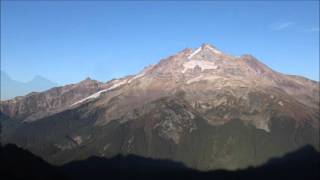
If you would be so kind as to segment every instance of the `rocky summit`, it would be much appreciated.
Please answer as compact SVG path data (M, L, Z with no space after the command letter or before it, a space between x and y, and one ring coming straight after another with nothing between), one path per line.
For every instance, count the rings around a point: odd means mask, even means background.
M172 56L160 60L158 64L148 66L137 74L117 79L104 83L89 79L74 84L55 88L39 93L35 93L0 102L2 133L1 144L13 143L27 149L51 163L61 165L76 160L82 160L94 156L110 158L119 154L126 155L130 154L144 157L160 159L167 159L183 163L188 167L202 170L225 169L237 169L260 165L266 162L271 158L278 157L307 145L311 145L319 151L319 83L300 76L282 74L271 69L251 55L236 57L225 53L210 44L204 44L196 49L185 49Z

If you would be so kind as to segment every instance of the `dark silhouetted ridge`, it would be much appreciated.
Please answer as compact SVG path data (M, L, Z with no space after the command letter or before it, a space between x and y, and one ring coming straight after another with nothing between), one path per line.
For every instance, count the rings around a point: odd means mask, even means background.
M29 152L12 144L8 144L0 149L0 179L3 180L50 180L67 179L67 177L61 173L57 167L51 165L45 161Z
M179 178L188 179L291 179L306 179L311 180L320 178L319 169L320 171L320 154L311 146L306 146L294 152L288 154L281 158L273 159L266 164L260 167L236 171L226 171L222 170L205 172L190 169L186 167L181 163L175 162L168 160L159 160L131 155L126 156L118 155L112 158L91 157L85 160L71 162L60 167L56 167L49 164L40 158L35 156L29 152L14 145L9 144L1 148L0 155L1 169L0 178L3 179L80 179L130 179L134 178L143 179L175 179Z

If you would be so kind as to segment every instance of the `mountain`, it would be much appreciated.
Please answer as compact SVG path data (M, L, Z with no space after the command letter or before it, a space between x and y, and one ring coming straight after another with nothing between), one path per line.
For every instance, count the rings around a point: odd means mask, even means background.
M39 76L35 76L31 81L27 82L21 82L14 80L8 75L5 72L1 71L1 100L4 100L11 99L18 96L23 96L29 93L34 92L40 92L49 89L53 87L58 86L57 84L43 77Z
M291 152L280 158L273 159L263 165L258 167L235 171L226 171L222 170L214 171L202 172L188 168L182 164L175 161L154 159L131 155L124 156L118 155L112 158L94 157L79 161L74 161L61 166L53 166L47 163L40 158L25 150L11 144L0 148L0 175L1 179L61 179L74 179L78 180L97 179L171 179L258 179L307 179L311 180L315 179L319 179L320 175L319 171L320 159L320 153L310 146L305 146L296 151Z
M157 64L146 67L138 74L117 79L104 83L97 83L90 91L70 90L69 86L60 87L55 90L51 90L1 102L2 143L14 143L27 149L51 163L61 165L76 160L82 160L92 156L105 157L109 158L119 154L131 154L149 158L164 159L181 162L188 167L201 170L228 169L230 170L246 168L250 166L258 166L266 162L271 158L278 157L307 145L311 145L319 151L319 83L300 76L286 75L271 69L250 55L244 55L239 57L231 56L208 44L204 44L196 49L185 49L172 56L163 59ZM80 81L75 87L82 86Z
M25 96L17 97L10 100L2 101L0 109L3 113L15 119L20 119L24 121L32 121L67 109L74 103L80 99L84 98L102 89L104 85L100 82L88 78L76 84L72 84L61 87L56 87L43 92L37 92L31 93Z

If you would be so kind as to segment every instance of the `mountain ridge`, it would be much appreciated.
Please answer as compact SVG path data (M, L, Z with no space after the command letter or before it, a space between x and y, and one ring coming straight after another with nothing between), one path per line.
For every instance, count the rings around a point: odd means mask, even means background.
M88 79L77 84L69 85L19 99L1 102L0 109L4 116L0 118L4 126L3 137L3 143L15 143L30 150L37 155L54 164L62 164L81 159L94 155L109 157L118 153L126 154L131 153L145 157L158 158L165 158L182 162L190 167L202 170L243 168L254 165L258 165L275 156L279 156L308 144L313 146L319 150L319 82L315 82L294 76L289 76L275 71L260 62L252 56L247 55L238 57L230 56L207 44L203 44L199 49L185 49L176 54L160 60L157 64L146 67L137 74L113 80L103 83Z

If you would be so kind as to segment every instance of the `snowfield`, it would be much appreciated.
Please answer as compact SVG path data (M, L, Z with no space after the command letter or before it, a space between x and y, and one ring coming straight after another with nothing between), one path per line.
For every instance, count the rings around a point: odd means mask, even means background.
M188 59L190 59L202 50L202 48L200 46L198 49L194 51L191 55L188 56Z
M188 70L190 69L194 69L197 65L198 66L201 68L201 71L208 69L214 70L218 68L218 67L214 62L206 61L195 60L191 60L183 64L184 68L182 71L182 73L184 73Z
M128 80L123 80L119 82L114 84L110 87L106 89L102 90L99 91L91 95L76 102L71 105L72 106L82 103L90 99L94 99L99 97L101 94L101 93L109 91L118 87L128 82L126 81ZM118 81L120 80L115 80Z

